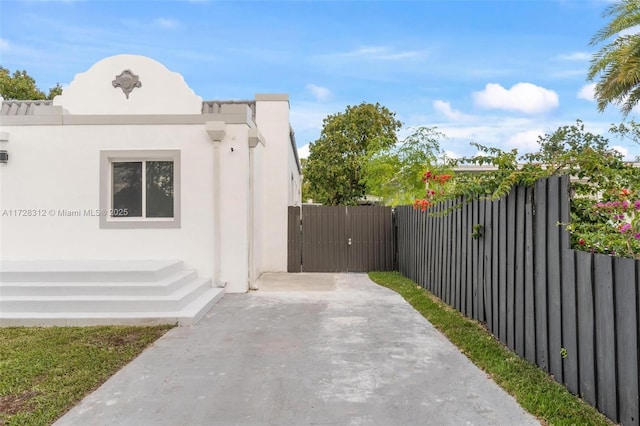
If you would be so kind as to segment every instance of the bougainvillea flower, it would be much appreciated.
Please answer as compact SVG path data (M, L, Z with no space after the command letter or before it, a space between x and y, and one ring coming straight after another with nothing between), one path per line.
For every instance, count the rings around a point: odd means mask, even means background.
M620 231L620 233L625 233L631 228L631 224L627 223L620 225L619 229Z

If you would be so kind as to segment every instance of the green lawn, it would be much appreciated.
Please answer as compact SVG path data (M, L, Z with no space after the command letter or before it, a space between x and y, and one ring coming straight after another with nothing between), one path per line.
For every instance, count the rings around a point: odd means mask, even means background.
M142 327L125 327L104 326L100 327L8 328L0 328L0 425L49 425L71 408L88 393L95 389L167 331L172 326Z
M451 341L475 364L490 375L496 383L513 396L523 408L543 422L552 425L609 425L614 424L586 402L570 393L565 387L556 382L545 372L512 352L490 333L478 322L467 318L412 281L396 272L372 272L368 274L374 282L397 292Z

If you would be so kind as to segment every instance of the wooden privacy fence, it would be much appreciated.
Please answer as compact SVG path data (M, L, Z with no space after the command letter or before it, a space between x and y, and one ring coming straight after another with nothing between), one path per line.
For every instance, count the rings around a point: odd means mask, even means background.
M462 207L437 217L405 205L396 209L396 218L399 271L424 287L467 316L484 322L492 333L518 354L549 372L573 393L581 396L611 419L624 425L638 425L640 420L638 370L639 352L640 261L578 251L570 249L569 234L558 224L569 222L570 190L568 177L554 177L538 181L533 188L516 187L506 196L496 201L476 200L466 203L461 200L442 203L428 211L434 213L443 212L460 202Z
M393 229L393 213L391 207L377 206L304 206L300 207L294 206L289 207L288 226L288 272L366 272L374 270L395 270L395 253Z

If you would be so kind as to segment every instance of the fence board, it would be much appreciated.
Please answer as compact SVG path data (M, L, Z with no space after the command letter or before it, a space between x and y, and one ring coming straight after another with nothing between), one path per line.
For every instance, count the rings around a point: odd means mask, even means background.
M422 272L423 277L422 282L423 286L431 291L432 289L431 285L433 280L435 261L433 254L433 246L435 243L434 233L435 235L434 222L428 213L423 215L423 229L427 236L425 240L426 244L421 248L424 250L423 254L425 261L423 265L429 267Z
M485 222L485 200L481 198L478 202L478 223L481 227L479 231L481 235L475 240L478 248L477 257L478 261L477 274L477 313L477 319L482 322L486 322L485 303L484 305L485 293L485 287L484 264L485 259L484 254L485 243L484 234L486 225Z
M596 337L597 398L597 406L600 411L613 420L617 420L616 392L617 388L616 373L616 363L615 318L614 312L612 264L611 257L598 254L594 256L594 285Z
M534 246L533 223L533 188L527 188L525 196L525 234L524 238L525 242L525 272L524 289L525 307L525 355L527 360L532 363L536 363L536 328L535 313L534 260Z
M547 188L545 180L539 180L535 186L535 217L534 221L535 225L535 239L536 243L534 251L535 261L534 260L535 293L536 339L536 363L542 368L547 371L549 370L548 359L547 293L547 276L546 267L547 263L546 248L546 236Z
M579 373L580 385L580 395L588 402L594 406L596 405L595 342L595 321L592 273L593 255L589 253L579 251L575 253L576 271L576 280L579 284L577 288L578 340Z
M484 295L484 304L483 304L486 317L486 322L487 326L491 331L493 328L493 312L492 297L493 293L492 272L492 254L493 232L492 203L489 199L485 201L484 234L483 238L484 244L484 256L483 260L484 266L484 275L483 279Z
M471 203L467 204L468 211L467 216L467 223L464 230L465 234L465 241L467 246L466 271L466 295L467 315L471 318L475 317L473 308L474 302L473 296L474 292L473 280L474 282L473 271L473 240L471 236L471 230L473 226L473 207Z
M507 296L507 346L511 349L515 351L515 276L516 232L512 231L516 229L516 190L514 187L507 198L507 227L513 232L509 232L507 236L507 249L506 253L507 281L506 286Z
M463 256L462 251L462 208L458 207L455 212L456 228L455 235L455 245L456 243L455 252L455 286L455 302L454 306L458 311L462 312L461 282L462 278L462 272L461 268ZM463 202L461 197L456 200L459 205Z
M561 264L556 260L560 258L560 228L557 224L561 221L559 208L560 198L560 177L550 177L548 181L547 224L547 244L546 248L547 264L547 297L548 309L549 367L551 373L558 382L563 383L562 346L561 278L560 274ZM553 258L557 261L549 261Z
M424 239L420 238L421 233L426 233L425 225L422 221L427 220L421 216L418 211L414 211L413 214L414 220L421 231L412 235L413 244L411 245L415 248L418 261L414 266L413 269L414 280L424 286L425 284L424 278L421 273L425 264L425 257L426 255Z
M435 250L434 254L435 264L434 272L435 272L433 284L434 293L438 295L439 299L443 297L441 290L441 260L442 250L441 250L443 230L442 227L442 219L439 215L441 211L441 204L437 204L435 211L438 216L433 219L436 230L434 246Z
M302 238L300 220L300 206L288 206L288 241L287 264L287 272L301 272L302 252Z
M448 210L447 218L449 229L447 244L448 251L447 254L448 257L447 262L447 276L446 285L448 289L448 304L453 307L454 304L454 287L453 283L454 275L454 246L453 242L454 240L453 235L455 228L454 217L451 212L454 205L453 200L449 200L446 205Z
M500 257L499 234L500 223L499 218L499 214L500 200L492 201L492 215L493 221L492 240L492 291L493 313L493 324L491 328L493 334L497 336L499 335L499 261Z
M617 371L619 408L619 422L624 425L638 425L640 421L638 369L638 306L636 302L638 289L636 287L636 262L631 259L614 258L614 275L616 282L614 289L616 332Z
M473 302L471 305L472 313L472 318L478 320L479 316L478 297L479 293L478 272L478 265L479 261L478 256L478 239L472 236L474 232L474 227L478 225L479 217L478 213L479 207L479 200L472 200L471 207L471 223L468 229L470 235L471 251L471 279L472 293L471 297Z
M413 213L413 217L417 227L420 231L412 236L413 243L412 246L416 252L417 261L413 268L414 280L423 286L425 285L424 277L420 273L425 264L426 250L426 244L425 240L420 238L423 233L425 236L427 231L426 226L426 219L416 209Z
M423 268L421 271L421 280L420 282L425 288L430 289L431 279L432 279L434 262L432 255L433 233L434 235L433 223L427 213L421 216L421 225L424 234L429 236L420 244L420 249L422 253L422 257L424 260L421 266Z
M521 357L525 357L525 345L524 341L525 337L524 322L525 315L524 288L524 280L525 246L526 240L521 237L525 235L525 187L516 187L516 205L515 224L516 234L519 238L516 239L515 255L515 277L514 281L515 289L515 299L514 303L515 319L515 350Z
M461 306L460 311L470 317L467 304L467 266L469 259L469 255L467 254L468 226L467 220L468 210L468 206L465 202L462 207L461 216L461 270L460 288Z
M566 355L563 359L563 376L565 386L574 394L579 394L578 350L577 343L578 338L576 292L576 269L574 251L570 249L570 235L565 229L560 230L561 269L562 319L562 345ZM570 197L568 176L562 176L560 199L560 220L564 225L570 222Z
M507 257L505 253L507 246L507 234L508 230L507 223L507 206L506 199L502 198L500 201L499 212L499 245L500 249L499 256L499 313L499 338L505 345L507 342Z

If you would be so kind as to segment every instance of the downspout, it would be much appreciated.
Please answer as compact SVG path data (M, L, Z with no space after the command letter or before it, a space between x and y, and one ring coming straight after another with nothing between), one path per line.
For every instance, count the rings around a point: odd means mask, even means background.
M221 278L221 207L220 182L221 178L220 161L220 146L226 133L226 123L223 121L210 121L205 124L208 135L213 142L213 165L214 169L213 196L213 216L214 228L213 232L214 258L214 269L213 284L217 287L225 287L226 283Z

